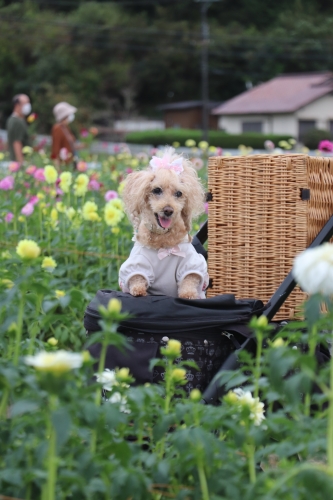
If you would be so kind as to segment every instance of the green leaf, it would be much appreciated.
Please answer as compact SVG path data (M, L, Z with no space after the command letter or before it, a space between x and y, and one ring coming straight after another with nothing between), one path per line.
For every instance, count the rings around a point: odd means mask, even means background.
M13 404L11 408L10 414L12 418L28 413L35 411L40 408L40 405L36 402L29 400L20 400Z
M56 300L45 300L43 303L43 309L45 313L47 313L58 305L58 301Z
M113 442L112 445L112 451L115 456L120 462L123 466L126 466L130 460L132 456L132 452L127 442L125 441L121 441L119 442Z
M60 304L62 308L66 308L70 303L71 302L71 298L70 296L66 294L65 296L61 297L58 299Z
M56 432L57 453L61 447L68 439L71 427L71 419L69 413L66 408L63 407L58 409L53 412L51 417L52 423Z

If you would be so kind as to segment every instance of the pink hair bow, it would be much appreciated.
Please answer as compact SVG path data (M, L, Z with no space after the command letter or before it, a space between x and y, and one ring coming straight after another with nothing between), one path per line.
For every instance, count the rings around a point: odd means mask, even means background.
M166 155L167 156L161 157L153 156L151 160L150 161L150 165L153 171L155 171L161 169L168 169L174 171L175 173L179 175L184 170L182 164L183 160L182 158L178 158L170 162L170 158Z
M158 250L158 256L159 260L161 260L171 255L174 255L186 258L186 254L183 252L181 252L180 248L178 245L172 248L162 248Z

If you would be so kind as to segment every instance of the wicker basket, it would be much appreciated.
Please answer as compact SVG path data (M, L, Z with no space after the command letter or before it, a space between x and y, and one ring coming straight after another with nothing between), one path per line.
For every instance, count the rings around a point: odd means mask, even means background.
M237 298L255 297L267 302L291 269L294 257L310 244L333 212L333 159L320 157L310 157L302 154L264 155L238 157L214 157L209 159L209 190L213 196L209 206L208 238L209 270L212 286L207 292L209 297L224 293L234 293ZM297 309L305 298L305 294L297 287L275 317L275 319L287 319L293 317Z

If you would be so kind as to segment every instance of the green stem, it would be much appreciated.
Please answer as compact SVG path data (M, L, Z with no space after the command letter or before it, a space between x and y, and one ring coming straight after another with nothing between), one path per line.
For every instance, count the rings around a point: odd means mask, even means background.
M253 485L255 483L256 479L255 459L255 447L252 443L247 445L247 450L248 466L250 481Z
M49 444L47 462L47 482L43 494L43 500L55 500L56 485L57 477L57 467L56 444L56 432L53 425L51 415L57 404L57 397L51 394L49 402L49 410L47 430L49 437Z
M4 388L1 400L0 407L0 420L3 420L7 418L7 411L9 395L9 388L6 384L6 387Z
M331 356L330 363L330 394L329 399L328 418L327 441L327 457L328 467L331 474L333 474L333 356Z
M98 369L98 373L102 373L104 371L106 355L107 347L107 342L105 337L104 337L101 350ZM93 429L91 434L90 449L91 453L95 455L97 440L97 434L96 429ZM95 404L98 408L99 407L101 403L101 389L97 388L95 396Z
M103 246L103 240L102 225L100 225L99 232L99 249L100 253L99 258L99 266L101 272L102 270L102 266L103 266L102 262ZM100 272L100 287L103 288L103 274L104 273Z
M51 235L50 226L50 222L48 221L47 229L48 237L47 235L48 239L48 252L50 256L51 254Z
M317 338L317 328L315 324L312 328L309 338L309 355L312 359L315 355L316 344ZM309 391L305 396L305 408L304 413L306 417L310 416L311 402L311 395Z
M173 361L169 358L167 364L165 373L166 391L164 407L164 412L166 415L169 413L170 407L170 403L172 396L172 378L171 380L173 365ZM165 450L165 446L166 440L165 436L163 436L157 445L157 453L160 459L163 459L164 454Z
M39 217L40 233L40 241L44 240L43 239L43 223L42 210L39 206Z
M15 344L13 362L14 366L17 366L19 358L21 343L23 324L24 304L24 300L23 291L20 299L17 324L16 333Z
M255 382L254 394L254 398L257 398L259 395L259 381L261 373L261 361L262 349L263 337L263 333L260 328L259 330L258 328L257 335L257 347L255 365L255 369L254 373L255 377L254 384Z
M201 451L199 456L198 454L197 461L197 467L202 495L202 500L208 500L210 499L207 481L205 472L201 457Z
M172 372L172 364L173 364L172 360L168 359L168 365L166 371L166 392L164 410L165 414L169 413L171 397L172 397L172 386L171 388L172 382L171 378Z

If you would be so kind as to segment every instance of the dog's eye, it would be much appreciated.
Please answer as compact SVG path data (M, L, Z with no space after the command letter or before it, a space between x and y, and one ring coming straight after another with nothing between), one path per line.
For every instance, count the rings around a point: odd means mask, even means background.
M176 197L179 198L182 196L182 192L181 191L177 191L175 194Z
M156 189L155 187L152 191L153 194L158 195L162 194L162 189L158 187Z

